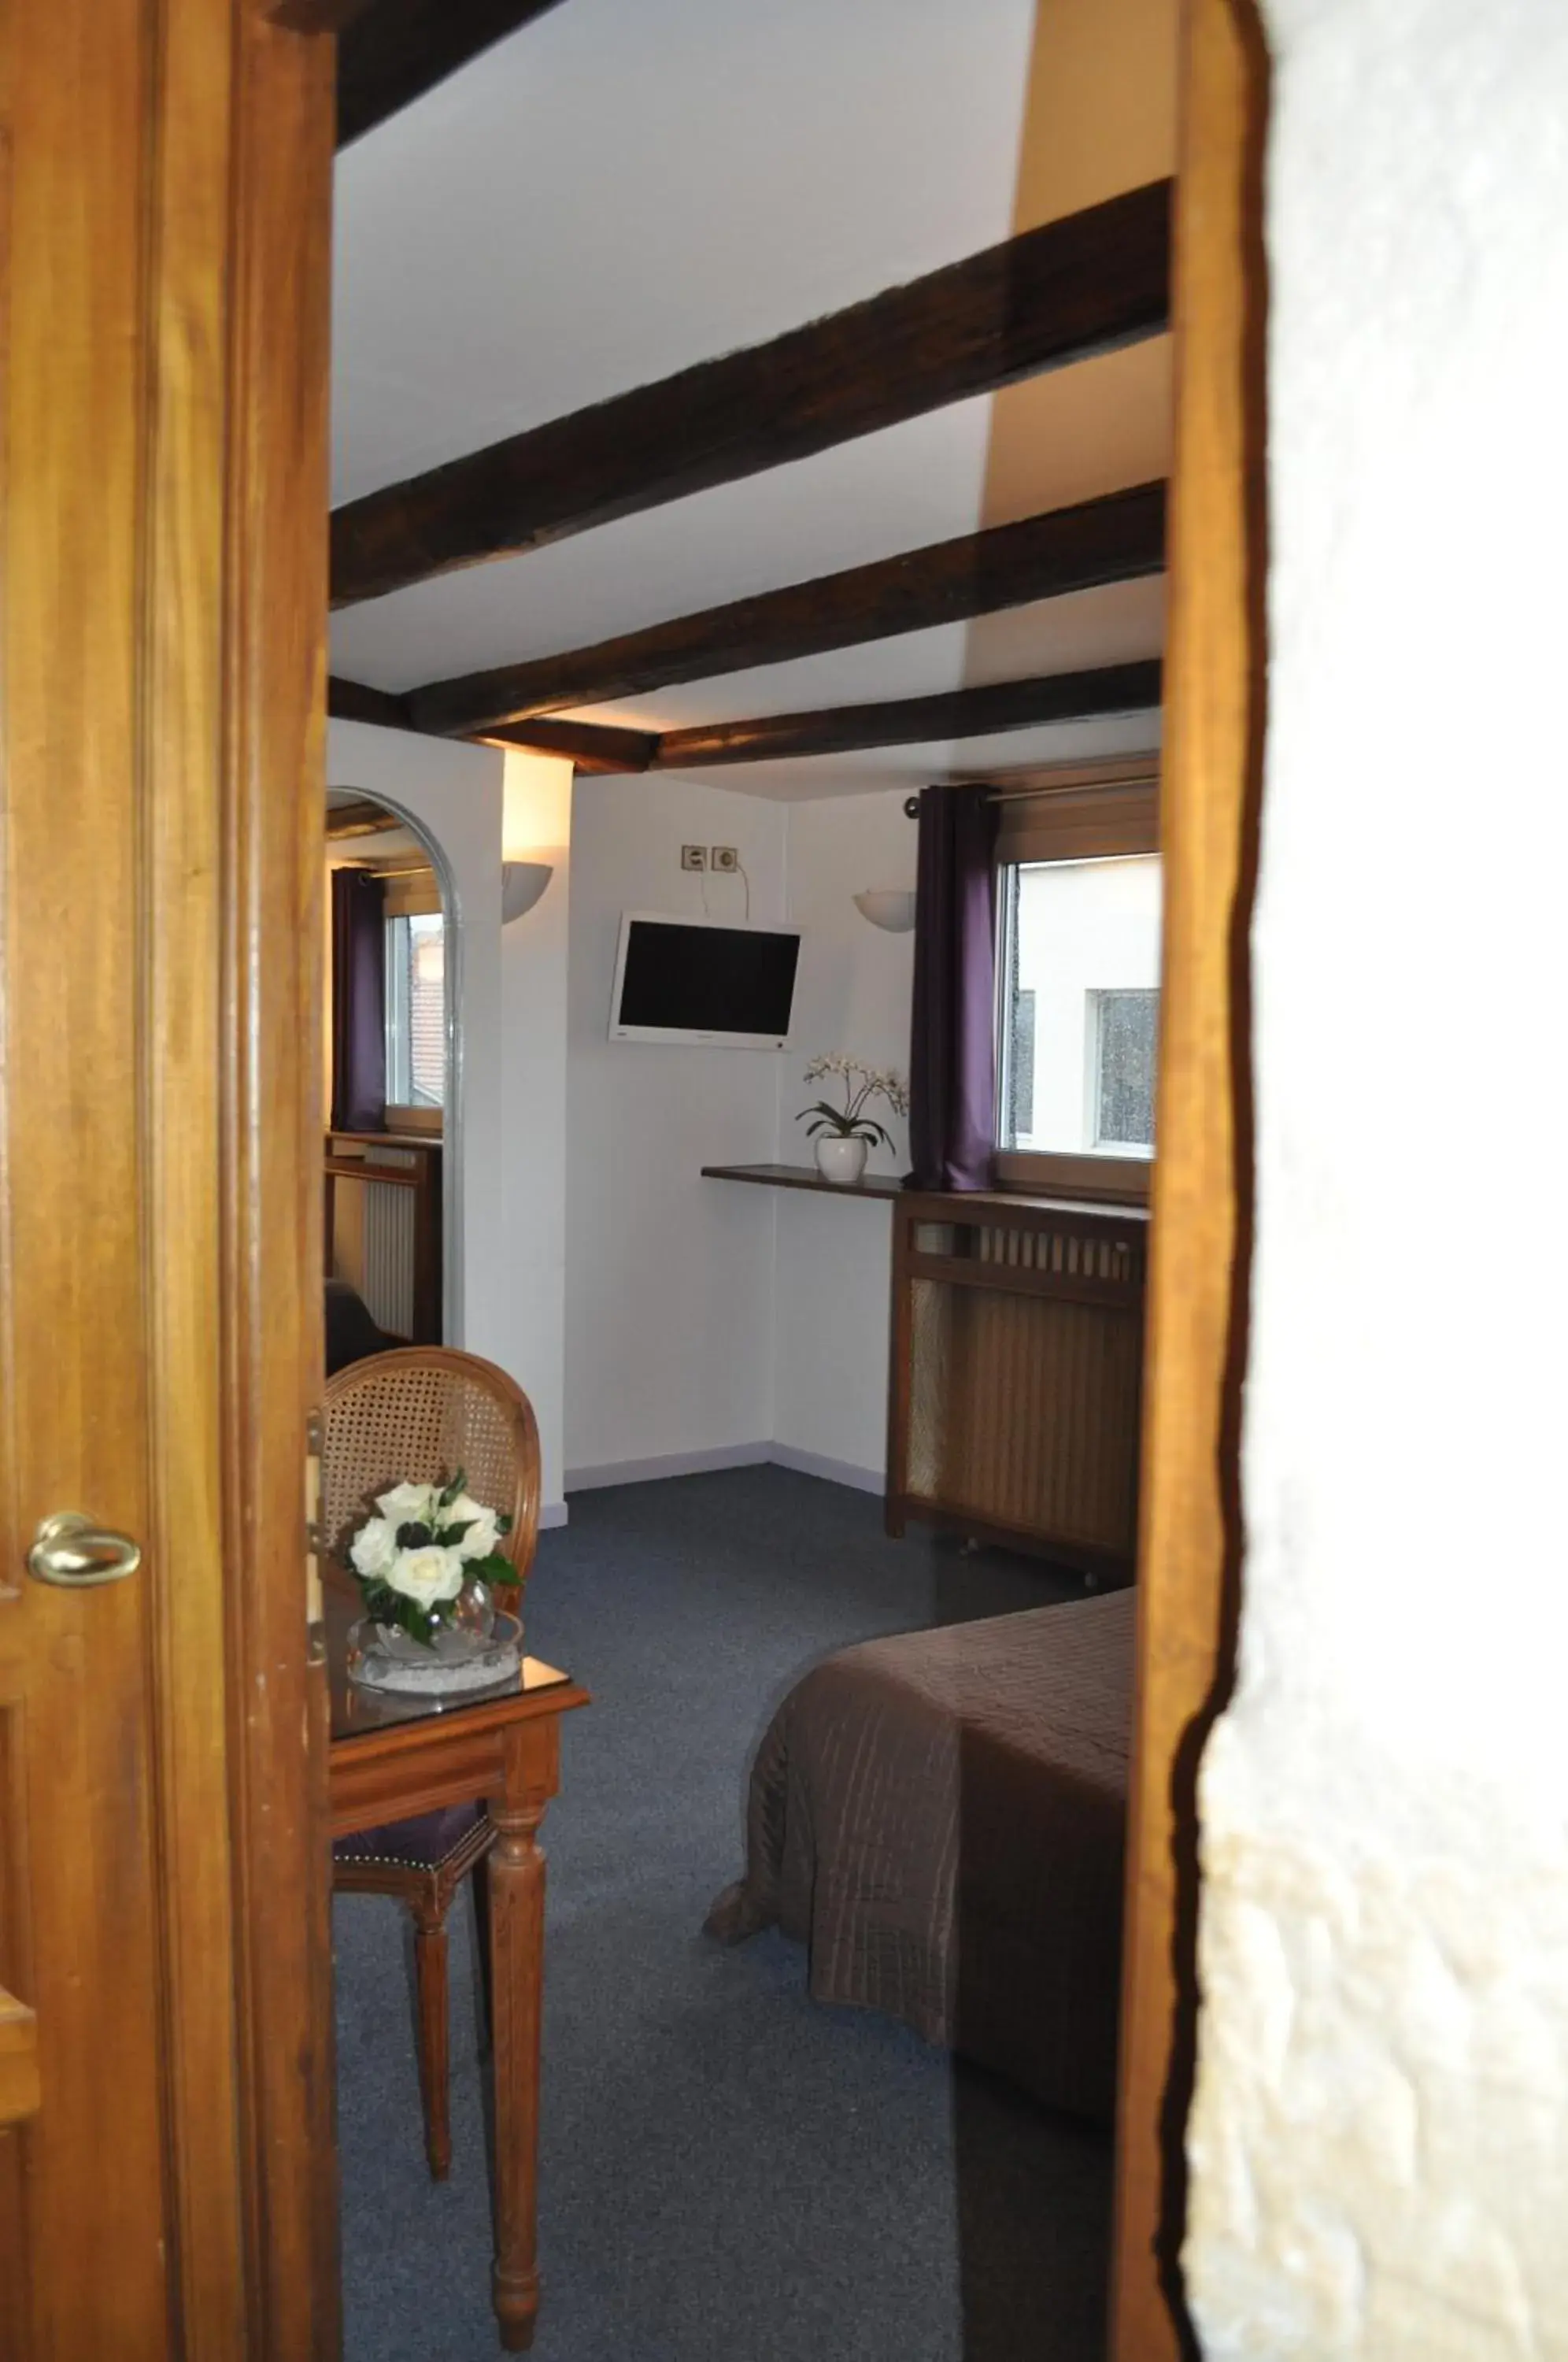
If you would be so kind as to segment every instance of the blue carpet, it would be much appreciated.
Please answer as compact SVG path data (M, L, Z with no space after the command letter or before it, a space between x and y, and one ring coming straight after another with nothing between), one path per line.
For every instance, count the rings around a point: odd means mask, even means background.
M572 1670L596 1700L564 1727L562 1791L544 1827L549 1867L540 2226L544 2296L536 2354L547 2362L1091 2362L1103 2354L1110 2172L1108 2145L877 2016L810 2003L800 1950L772 1935L727 1951L700 1935L708 1903L738 1869L745 1770L773 1706L802 1670L832 1649L878 1634L1043 1604L1077 1589L1045 1568L921 1534L889 1544L873 1498L769 1467L575 1496L569 1529L544 1535L525 1611L532 1652ZM454 2169L447 2185L432 2185L424 2167L403 1915L380 1898L339 1897L335 1904L347 2362L477 2362L499 2352L487 2293L491 2241L482 2092L467 1898L452 1913Z

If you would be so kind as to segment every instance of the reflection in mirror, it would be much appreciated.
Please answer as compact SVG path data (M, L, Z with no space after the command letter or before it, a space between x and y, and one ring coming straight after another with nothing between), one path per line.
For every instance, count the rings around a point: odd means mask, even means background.
M327 798L326 852L328 877L327 995L325 1014L328 1110L324 1166L327 1373L397 1343L441 1343L448 1329L444 1202L447 1195L446 1115L451 1098L454 982L448 955L449 889L438 852L404 814L361 794L332 789Z

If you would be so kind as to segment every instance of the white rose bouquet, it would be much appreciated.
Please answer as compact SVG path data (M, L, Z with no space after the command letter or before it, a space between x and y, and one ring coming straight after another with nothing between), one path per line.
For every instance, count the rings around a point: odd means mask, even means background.
M348 1551L350 1567L359 1581L367 1614L380 1624L396 1627L427 1647L452 1620L453 1605L469 1584L515 1581L513 1566L498 1545L513 1525L511 1518L480 1504L468 1494L461 1469L447 1485L403 1482L378 1497L375 1513L357 1531Z

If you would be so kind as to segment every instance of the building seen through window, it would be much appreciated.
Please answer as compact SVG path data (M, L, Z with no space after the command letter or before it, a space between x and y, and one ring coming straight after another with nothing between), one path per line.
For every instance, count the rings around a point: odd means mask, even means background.
M446 1065L445 925L440 912L396 915L387 920L386 1003L387 1098L390 1106L438 1109L443 1105Z

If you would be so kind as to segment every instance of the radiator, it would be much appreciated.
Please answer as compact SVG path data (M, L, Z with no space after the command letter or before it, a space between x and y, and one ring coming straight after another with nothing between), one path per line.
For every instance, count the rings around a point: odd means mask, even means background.
M379 1327L396 1338L414 1338L418 1193L406 1186L360 1178L340 1172L333 1201L332 1272L356 1287ZM374 1163L406 1170L415 1167L418 1155L377 1145Z
M414 1332L415 1199L414 1191L397 1186L369 1181L364 1185L363 1277L360 1291L378 1326L394 1335L411 1339ZM378 1162L411 1164L414 1159L378 1151Z
M1043 1551L1096 1571L1131 1573L1135 1552L1147 1220L1142 1209L1073 1208L988 1198L970 1214L960 1198L909 1197L895 1206L893 1362L890 1396L888 1518L896 1534L911 1515Z

